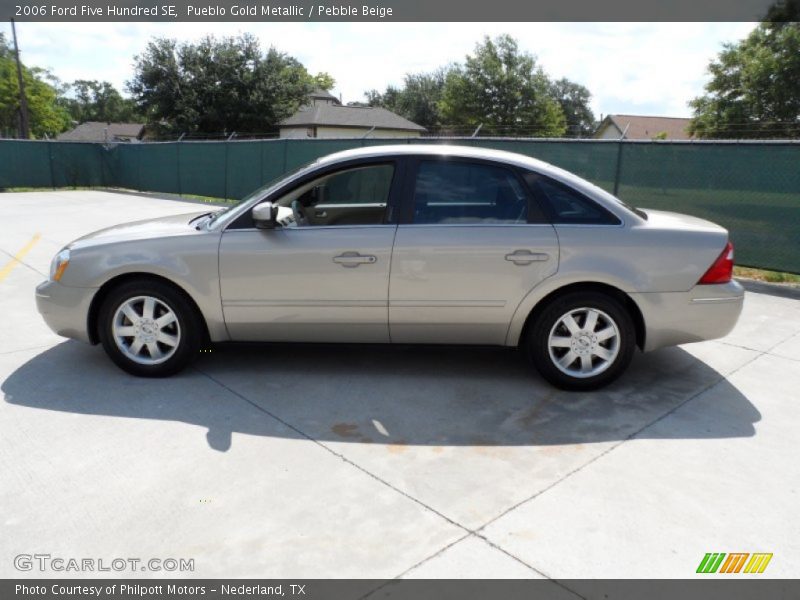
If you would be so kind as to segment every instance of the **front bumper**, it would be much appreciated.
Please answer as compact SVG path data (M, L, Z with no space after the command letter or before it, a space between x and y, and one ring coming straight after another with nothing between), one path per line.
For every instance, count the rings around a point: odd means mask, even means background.
M91 343L88 327L88 316L92 299L97 291L97 288L83 288L69 287L53 281L45 281L36 287L36 300L37 308L47 325L58 335Z
M644 350L649 351L668 346L714 339L726 336L736 324L741 313L744 300L744 288L733 279L730 283L710 285L698 285L687 292L653 293L635 293L630 295L641 310L645 326L645 339Z

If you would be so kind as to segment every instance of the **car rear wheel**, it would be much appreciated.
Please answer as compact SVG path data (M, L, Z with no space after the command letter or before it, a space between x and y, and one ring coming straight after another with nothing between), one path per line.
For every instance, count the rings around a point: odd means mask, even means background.
M122 369L137 376L154 377L169 376L181 370L197 356L202 342L202 322L193 305L179 290L160 281L142 280L127 282L112 290L106 298L99 313L99 336L105 350L112 360Z
M595 292L573 292L556 299L545 307L527 332L525 343L528 354L534 365L546 380L561 388L571 390L592 390L606 385L621 375L630 363L635 347L635 330L631 317L623 306L612 296Z

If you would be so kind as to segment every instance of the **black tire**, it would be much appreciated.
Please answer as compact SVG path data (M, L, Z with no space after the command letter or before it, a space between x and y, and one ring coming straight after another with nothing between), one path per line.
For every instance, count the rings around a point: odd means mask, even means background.
M623 305L611 295L592 291L576 291L558 297L546 305L528 328L523 343L528 357L543 377L553 385L562 389L578 391L594 390L609 384L620 376L631 362L636 344L635 328L631 316ZM563 369L574 372L580 370L585 355L592 365L586 375L568 374L555 363L559 359L570 363ZM577 311L573 316L574 321L582 331L574 335L570 334L565 323L560 321L572 311ZM613 338L598 342L596 334L609 327L609 319L619 333ZM589 313L580 309L594 310L598 324L592 333L583 328ZM550 347L551 332L565 343L570 343L569 347ZM616 355L607 360L591 353L600 351L605 355L613 354L616 349ZM571 352L576 357L571 363L567 354ZM589 375L596 368L597 374Z
M100 340L107 354L116 365L127 372L140 377L164 377L172 375L180 371L196 358L202 345L205 331L201 317L195 307L182 291L165 282L149 279L138 279L125 282L111 290L104 300L98 315L98 331ZM175 316L173 323L164 327L164 331L179 341L173 346L168 346L157 341L153 341L157 346L154 351L164 353L163 361L155 364L143 364L132 358L133 341L139 338L123 338L123 346L127 347L127 352L120 348L114 336L114 324L118 309L128 302L141 297L149 297L155 299L156 311L161 310L162 317L169 309ZM137 358L146 362L158 359L150 357L150 346L146 344ZM129 320L120 324L127 326L133 322ZM147 335L158 335L148 331ZM158 312L154 312L154 318L158 316Z

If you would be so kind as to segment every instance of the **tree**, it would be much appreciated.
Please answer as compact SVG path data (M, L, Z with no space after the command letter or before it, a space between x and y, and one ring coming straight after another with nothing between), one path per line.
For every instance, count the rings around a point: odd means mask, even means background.
M380 106L392 111L430 130L440 129L442 123L441 104L443 91L448 72L453 67L444 67L430 73L406 74L402 88L388 86L385 92L381 94L376 90L371 90L365 94L368 106Z
M520 51L517 43L511 36L501 35L493 40L487 37L476 47L473 55L468 55L464 65L455 67L449 71L445 81L441 104L442 116L446 123L464 130L483 125L481 132L500 135L560 136L566 132L566 120L560 105L550 96L550 82L531 54Z
M27 102L31 137L53 136L68 128L70 123L68 112L58 103L58 81L46 70L36 67L22 66ZM17 135L20 114L19 87L13 50L9 46L4 35L0 32L0 134L7 136Z
M550 93L553 98L559 103L566 119L566 134L571 137L582 137L591 136L596 127L595 118L589 104L592 95L586 87L563 78L552 83Z
M711 138L795 138L800 136L800 22L774 23L760 23L742 42L725 44L718 57L709 64L711 79L705 86L705 94L692 100L690 104L695 114L688 130L698 137Z
M135 73L128 86L140 109L151 122L160 123L167 131L209 134L226 132L259 133L273 133L279 120L291 115L306 99L311 90L319 84L296 59L271 48L263 53L257 38L245 33L238 37L217 38L209 36L194 44L163 38L152 39L143 53L135 58Z
M315 87L325 91L329 91L334 88L336 81L331 75L326 72L321 72L316 74L313 78L313 82Z
M132 99L124 98L110 83L105 81L101 82L94 80L77 80L67 86L67 92L71 92L71 97L65 97L62 101L73 120L80 123L90 121L113 122L139 122L142 117L136 113L136 106Z

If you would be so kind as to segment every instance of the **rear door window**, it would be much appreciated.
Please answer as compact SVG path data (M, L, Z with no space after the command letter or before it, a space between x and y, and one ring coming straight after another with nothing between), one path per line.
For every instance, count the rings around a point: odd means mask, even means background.
M480 223L512 224L528 222L529 204L528 194L513 171L496 165L461 161L424 160L419 163L414 190L414 206L413 223L418 224L467 224Z

